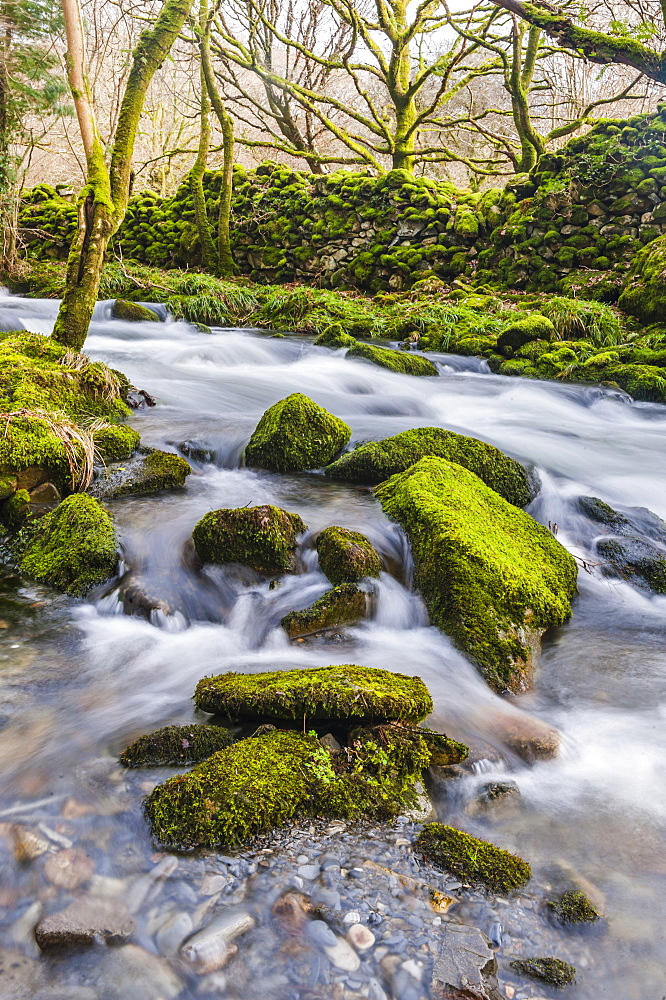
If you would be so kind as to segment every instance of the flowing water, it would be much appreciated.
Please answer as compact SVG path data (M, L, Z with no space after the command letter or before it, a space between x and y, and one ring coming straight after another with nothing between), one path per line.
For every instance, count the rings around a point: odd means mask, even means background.
M572 622L546 637L533 691L510 702L491 693L472 666L427 620L423 606L409 586L409 550L399 529L385 518L369 490L330 481L320 474L278 475L239 467L243 448L264 409L295 390L303 392L351 424L353 443L382 438L409 428L434 425L482 438L537 469L543 488L529 511L542 523L557 522L560 541L581 558L589 558L598 529L579 512L577 497L590 494L615 505L647 507L666 519L666 407L633 402L619 391L493 376L479 360L429 354L441 367L438 379L402 376L314 345L307 338L231 329L204 334L181 322L128 324L111 318L108 304L99 304L85 351L121 371L158 401L132 418L144 444L186 454L194 470L182 492L111 502L122 539L127 578L158 605L149 619L124 615L116 584L94 602L73 602L5 572L0 598L0 748L3 764L0 782L0 924L6 944L37 958L31 929L40 916L62 908L75 894L44 879L42 861L18 864L10 852L9 823L40 832L52 848L72 844L94 857L96 891L122 892L130 875L135 881L157 864L141 813L141 797L159 774L121 773L114 760L121 747L145 731L194 719L191 697L196 681L205 674L355 662L422 675L434 698L433 726L488 750L484 774L467 777L456 800L438 803L442 815L530 860L536 878L526 896L533 926L522 930L544 941L541 952L580 962L579 937L549 928L538 905L548 886L567 888L567 878L587 880L603 900L607 924L587 941L577 983L566 995L584 1000L661 1000L666 993L666 812L665 785L666 647L663 622L666 598L651 596L626 582L581 571ZM286 611L305 607L327 590L310 539L329 523L365 531L386 559L374 619L348 631L339 641L310 640L291 645L278 626ZM188 540L194 523L209 509L273 503L300 514L309 528L302 547L303 570L272 590L262 579L217 568L196 569ZM505 750L500 733L524 712L540 716L563 733L560 757L527 767ZM520 812L492 823L463 812L480 781L510 772L523 796ZM9 298L0 299L0 328L49 333L57 303ZM90 959L42 957L51 984L73 984ZM139 944L159 953L150 932L151 892L134 907ZM467 904L480 927L497 912L478 899ZM238 993L209 985L213 997L260 996L256 989ZM543 986L526 985L515 996L551 996ZM105 984L93 977L94 995L105 1000ZM188 979L182 997L202 996Z

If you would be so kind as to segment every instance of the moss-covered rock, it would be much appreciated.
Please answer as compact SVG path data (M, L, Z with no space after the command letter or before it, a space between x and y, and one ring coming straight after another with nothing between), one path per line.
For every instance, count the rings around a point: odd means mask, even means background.
M554 325L548 318L538 313L533 313L528 316L508 325L500 335L497 341L497 347L503 353L510 352L535 339L551 341L556 337L556 331Z
M465 745L442 734L437 733L424 727L419 730L431 753L430 766L441 767L457 764L465 760L469 754L469 748Z
M280 625L288 634L291 639L311 634L324 629L355 624L367 616L369 600L367 594L351 583L345 583L328 591L310 606L300 611L292 611L282 618Z
M355 583L366 577L378 577L381 570L381 558L368 538L361 533L337 526L332 526L325 529L319 534L316 544L320 568L334 586L347 583Z
M192 471L189 463L178 455L158 450L152 450L147 454L141 455L129 464L111 465L93 485L92 492L103 499L108 499L131 495L149 494L165 490L173 490L183 488L186 478ZM131 438L115 439L114 444L119 448L129 446Z
M24 489L17 489L8 499L3 502L1 512L1 520L3 525L15 532L26 525L32 519L31 508L31 498L29 492Z
M303 394L295 393L268 409L261 418L245 450L245 465L281 472L303 471L318 468L330 462L349 440L352 432L348 425Z
M655 593L666 594L666 551L660 548L643 538L633 536L600 539L596 545L597 554L605 560L610 570L620 576L646 586Z
M575 967L561 960L551 957L541 958L515 959L509 963L512 969L518 974L542 981L558 987L569 985L575 981L576 971Z
M116 299L113 306L112 311L113 318L128 322L155 321L159 321L160 318L155 311L139 303L121 299Z
M496 893L506 893L524 886L531 877L531 869L528 863L517 856L452 827L438 823L429 823L423 829L416 842L415 848L417 853L436 866L473 885L481 885Z
M432 701L422 679L379 669L354 665L335 666L268 672L247 675L232 672L203 679L198 683L195 694L196 707L204 711L241 719L332 719L421 720L432 711Z
M666 236L661 236L646 245L636 256L619 299L618 303L621 309L647 323L666 321Z
M76 596L86 593L91 587L102 582L115 574L118 560L115 530L111 517L98 501L86 494L73 494L61 502L56 509L36 522L19 563L20 569L36 579Z
M106 463L129 459L139 445L140 441L140 435L136 430L126 425L108 425L93 431L93 437L95 448L100 458Z
M416 798L414 783L429 762L429 752L419 733L396 726L380 726L354 732L346 749L336 752L324 747L314 735L278 730L241 741L217 753L185 775L175 777L156 787L147 800L144 808L157 841L168 847L183 849L201 846L237 845L297 817L316 816L351 819L366 818L388 819L414 805Z
M545 628L565 622L570 614L570 599L576 591L577 566L573 558L546 528L506 501L468 470L439 458L424 458L405 472L395 476L375 489L384 511L403 526L410 539L415 562L415 579L427 606L432 623L450 635L477 661L489 684L498 691L524 689L529 683L534 648Z
M547 906L559 922L566 925L571 925L593 923L600 919L600 914L582 890L571 889L562 894L558 899L547 902Z
M477 439L435 427L426 427L405 431L381 441L363 445L345 454L325 469L326 475L354 482L376 485L396 474L405 471L422 458L429 456L437 456L464 467L475 474L510 503L522 508L534 498L537 491L529 475L521 464L505 455L497 448Z
M287 573L296 571L294 555L297 536L306 531L306 526L298 515L270 505L262 505L257 507L219 510L208 512L193 528L193 538L196 550L203 562L218 563L236 563L247 566L260 573L269 574Z
M358 357L395 372L417 376L437 376L440 372L432 361L422 356L405 351L401 351L369 345L364 343L354 342L347 352L347 357Z
M222 727L194 724L187 726L169 726L140 737L119 754L119 762L126 767L179 766L200 763L219 751L233 744L233 735Z

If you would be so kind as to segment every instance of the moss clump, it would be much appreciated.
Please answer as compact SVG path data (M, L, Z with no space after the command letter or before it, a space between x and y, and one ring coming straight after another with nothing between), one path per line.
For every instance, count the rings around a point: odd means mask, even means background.
M627 527L629 523L627 518L615 511L610 505L598 498L590 496L580 496L577 501L577 505L579 509L584 515L597 522L616 529Z
M516 349L533 340L540 339L549 341L555 338L556 332L554 325L548 318L538 313L533 313L523 319L518 320L505 328L497 340L497 346L502 353Z
M356 342L348 349L347 357L359 357L380 366L399 373L417 376L436 376L440 373L433 362L426 358L409 352L378 347Z
M446 766L460 763L468 757L469 749L466 745L424 727L420 731L431 753L431 766Z
M381 559L369 539L361 533L337 526L333 526L323 530L317 538L316 546L321 570L335 586L346 583L355 583L366 577L378 577L381 570Z
M131 474L117 486L113 488L112 495L118 497L133 494L150 493L166 490L180 489L184 486L186 478L192 471L190 465L180 456L158 450L150 452L136 468L132 469Z
M17 489L13 495L2 504L2 523L13 531L17 531L25 525L31 518L31 513L30 506L31 500L30 495L26 489Z
M419 854L438 867L473 885L480 884L494 892L507 893L526 884L531 877L531 866L521 858L495 846L452 827L437 823L428 823L416 840L416 849Z
M355 624L367 616L368 596L353 584L347 583L328 591L310 606L303 610L290 612L281 619L280 626L293 638L308 635L323 629Z
M527 976L560 987L568 985L575 981L576 971L575 967L561 960L550 957L513 960L509 963L512 969L520 975Z
M429 456L436 456L457 464L471 471L512 504L522 507L534 499L536 491L524 467L493 446L473 438L436 427L427 427L405 431L384 440L363 445L344 455L325 469L326 475L354 482L376 485L396 474L405 471L422 458Z
M140 443L140 434L128 425L109 425L93 432L93 438L96 450L100 457L105 463L129 459Z
M250 508L224 509L209 512L195 526L192 533L196 551L203 562L218 563L236 563L250 567L260 573L269 574L286 573L295 571L294 556L297 536L306 530L306 526L298 515L270 505L264 505Z
M7 500L17 491L18 483L16 475L9 473L0 473L0 501Z
M534 643L548 626L562 624L570 615L570 600L576 590L577 569L575 561L546 528L534 521L529 515L511 505L468 470L439 458L423 458L414 466L377 487L376 492L385 512L404 527L411 541L416 571L416 582L423 595L432 622L453 637L463 650L476 659L489 684L498 691L523 689L528 684Z
M334 753L323 746L314 734L279 731L245 739L215 754L186 775L176 776L153 790L144 807L155 837L165 846L183 849L201 846L238 845L293 818L307 816L353 819L364 818L389 819L416 803L414 783L429 762L429 751L419 732L392 725L354 731L346 748Z
M116 536L112 519L98 501L86 494L74 494L61 502L58 507L38 521L24 550L19 565L21 570L39 580L75 596L83 595L93 586L102 582L115 574L117 565Z
M345 719L350 718L419 721L432 711L432 700L422 679L379 669L353 665L342 665L261 673L248 675L231 672L203 679L196 685L195 700L197 708L210 713L218 713L241 719Z
M159 316L155 311L139 303L121 299L116 299L112 311L113 318L129 322L151 321L152 322L159 321Z
M330 462L349 440L352 432L348 425L303 394L295 393L268 409L261 418L245 450L245 465L281 472L303 471L318 468Z
M221 727L202 725L168 726L139 738L128 746L119 756L119 761L124 767L165 766L178 766L199 763L233 743L233 736L228 730Z
M560 923L567 925L582 924L595 922L600 919L600 914L582 890L569 890L555 900L547 902L547 906Z
M645 323L663 322L666 315L666 236L661 236L645 246L636 256L619 299L618 304L622 310L637 317Z

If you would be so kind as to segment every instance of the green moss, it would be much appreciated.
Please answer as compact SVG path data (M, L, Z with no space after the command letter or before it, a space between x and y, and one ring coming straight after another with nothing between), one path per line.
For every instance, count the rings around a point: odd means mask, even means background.
M529 679L534 643L547 627L562 624L570 616L570 599L576 591L577 570L575 561L546 528L506 501L471 472L443 459L428 457L375 489L386 514L401 524L410 538L415 562L415 579L427 606L432 623L443 629L477 662L490 685L499 691L524 689Z
M292 611L282 618L280 625L292 638L308 635L326 628L355 624L367 616L368 596L351 583L345 583L328 591L310 606L301 611Z
M506 893L524 886L532 876L529 864L520 858L491 844L451 827L438 823L429 823L424 828L416 842L415 848L417 853L436 866L473 885L481 885L494 892Z
M16 492L18 484L16 475L9 473L0 473L0 501L6 500L12 496Z
M475 474L509 502L522 507L531 502L537 492L526 471L518 462L505 455L497 448L473 438L439 428L432 427L409 430L384 440L363 445L348 453L326 468L326 475L350 481L375 485L398 473L403 472L423 457L437 456L462 466Z
M616 530L626 528L629 523L625 517L621 515L610 506L599 498L587 496L580 496L577 502L577 506L582 513L593 520L612 528Z
M363 534L344 528L332 526L319 533L316 544L321 570L335 586L345 583L355 583L366 577L378 577L381 570L381 559L369 539Z
M609 565L614 572L627 579L638 578L638 582L644 584L655 593L666 594L666 557L664 550L639 537L602 539L597 542L597 552Z
M51 585L72 595L82 595L92 587L114 575L117 565L117 546L114 525L110 516L97 500L85 494L74 494L61 502L56 509L42 517L36 524L19 563L20 569L40 581Z
M621 309L647 323L663 321L666 311L666 236L662 236L649 243L636 255L618 303Z
M579 890L569 890L555 900L547 902L547 906L554 915L562 924L569 925L591 923L600 919L600 914L583 892Z
M190 465L182 458L174 454L157 450L153 450L145 457L137 467L133 468L130 476L113 489L112 496L117 497L136 494L153 493L162 490L170 490L179 489L184 486L186 478L192 471Z
M546 317L538 313L533 313L528 316L511 323L503 330L498 339L497 344L500 351L505 352L507 348L513 350L535 339L550 340L555 338L556 332L553 323Z
M423 727L420 731L431 753L430 766L447 766L459 763L465 760L469 754L469 747L442 734L437 733Z
M140 441L139 433L127 425L110 425L93 431L93 438L96 450L100 457L105 463L129 459L139 445Z
M261 418L245 450L245 461L247 465L283 472L297 471L318 468L330 462L348 441L352 432L347 424L302 394L294 393L268 409Z
M129 301L122 299L116 299L113 306L112 313L113 318L129 322L151 321L152 322L159 321L160 318L155 311L139 303Z
M5 525L13 531L17 531L26 525L31 518L31 513L30 506L31 500L30 495L26 489L17 489L13 495L2 504L2 512L1 516L2 524Z
M373 668L350 665L334 666L243 675L233 672L202 679L196 687L195 702L198 708L206 712L225 714L233 718L260 719L264 718L301 720L305 718L340 719L352 718L420 720L432 711L432 702L422 679Z
M409 352L377 347L356 342L348 350L347 357L360 357L382 367L400 373L418 376L437 376L439 372L433 362L426 358Z
M129 745L119 756L119 762L126 767L179 766L198 763L207 759L218 751L233 744L233 736L228 730L221 727L194 724L187 726L168 726L147 735L142 736Z
M512 969L520 975L527 976L560 987L568 985L575 981L576 971L575 967L561 960L550 957L545 958L535 958L514 960L509 963Z
M268 575L295 571L294 554L297 536L306 530L306 526L299 516L269 504L256 507L232 509L221 509L207 513L193 528L193 538L196 550L203 562L220 563L238 563Z

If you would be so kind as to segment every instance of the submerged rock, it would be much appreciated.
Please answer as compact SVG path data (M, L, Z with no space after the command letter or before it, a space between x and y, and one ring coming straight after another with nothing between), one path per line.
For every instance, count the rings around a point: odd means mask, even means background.
M419 854L438 867L473 885L480 884L496 893L507 893L526 884L531 877L531 867L523 859L493 845L454 828L438 823L428 823L416 841L416 849Z
M294 472L320 468L330 462L347 443L351 435L351 430L347 424L301 393L294 393L270 407L262 416L250 439L244 454L246 465L281 472Z
M238 949L232 942L237 938L253 928L255 924L253 916L244 907L226 911L216 918L206 927L190 938L181 948L181 956L185 962L201 975L218 970L224 966Z
M104 1000L127 1000L131 997L142 1000L175 1000L183 991L183 982L173 970L168 962L135 944L128 944L120 948L107 948L97 968L98 982L104 983Z
M429 359L413 353L374 346L354 341L347 353L347 357L358 357L395 372L416 376L438 376L439 372L435 364Z
M328 591L310 606L300 611L291 612L282 618L280 625L288 634L291 639L312 634L324 629L356 624L368 615L369 595L351 583L347 583Z
M575 967L561 960L550 957L544 958L533 958L510 961L511 968L519 974L543 981L558 987L568 985L574 982L576 973Z
M582 924L595 922L600 919L600 914L584 892L580 890L572 889L562 894L558 899L546 902L548 907L559 922L566 925Z
M297 536L306 531L306 526L299 516L277 507L269 505L211 511L196 524L192 533L196 551L203 562L218 563L238 563L268 575L292 572L296 569L294 555Z
M432 700L422 679L379 669L353 665L334 666L245 674L231 672L200 680L195 691L195 705L201 710L241 719L363 719L420 721L433 710Z
M233 736L228 730L221 727L194 724L189 726L168 726L139 738L128 746L119 756L119 762L126 767L158 766L167 765L177 766L198 763L206 759L216 752L230 745L233 741Z
M376 485L407 469L426 456L436 456L457 464L474 473L490 487L515 506L524 507L535 497L537 490L524 467L493 446L473 438L436 427L426 427L405 431L381 441L365 444L344 455L325 469L326 475L354 482Z
M86 494L73 494L60 503L57 508L35 523L19 563L19 568L41 582L47 583L72 595L83 595L93 586L102 582L115 574L118 560L115 529L110 515L97 500Z
M366 577L378 577L381 570L381 559L369 539L361 533L342 527L333 526L325 529L319 534L316 544L320 568L334 586L347 583L355 583Z
M153 310L139 303L134 302L122 299L116 299L112 308L112 314L113 318L123 320L127 322L156 321L160 321L159 315Z
M416 801L415 783L431 757L425 742L416 731L390 725L355 731L346 750L333 753L323 746L315 736L291 731L275 731L245 739L217 753L185 775L176 776L155 788L146 801L145 810L155 838L166 847L184 849L200 846L237 845L297 817L316 816L350 819L368 818L389 819L411 807Z
M502 998L497 979L497 960L487 937L475 927L449 921L441 925L439 953L436 957L432 975L431 997L435 1000L498 1000Z
M112 465L97 478L90 489L91 494L104 499L110 499L130 495L152 493L164 490L173 490L182 488L187 477L192 471L190 465L181 457L172 453L158 450L153 450L126 465Z
M453 637L463 650L476 659L485 678L495 690L524 690L529 684L534 651L543 632L550 626L564 624L571 612L570 600L576 591L577 567L575 561L546 528L506 501L468 470L439 458L424 458L404 473L394 476L375 490L385 512L402 525L410 538L415 564L415 578L434 624Z
M596 547L597 552L608 564L607 569L621 577L648 588L655 593L666 594L666 550L660 548L642 538L629 536L622 538L610 538L598 540Z
M92 896L85 896L75 900L61 912L46 917L40 921L35 929L35 938L42 951L60 948L92 945L98 936L108 942L119 942L130 937L135 928L135 921L121 900Z

